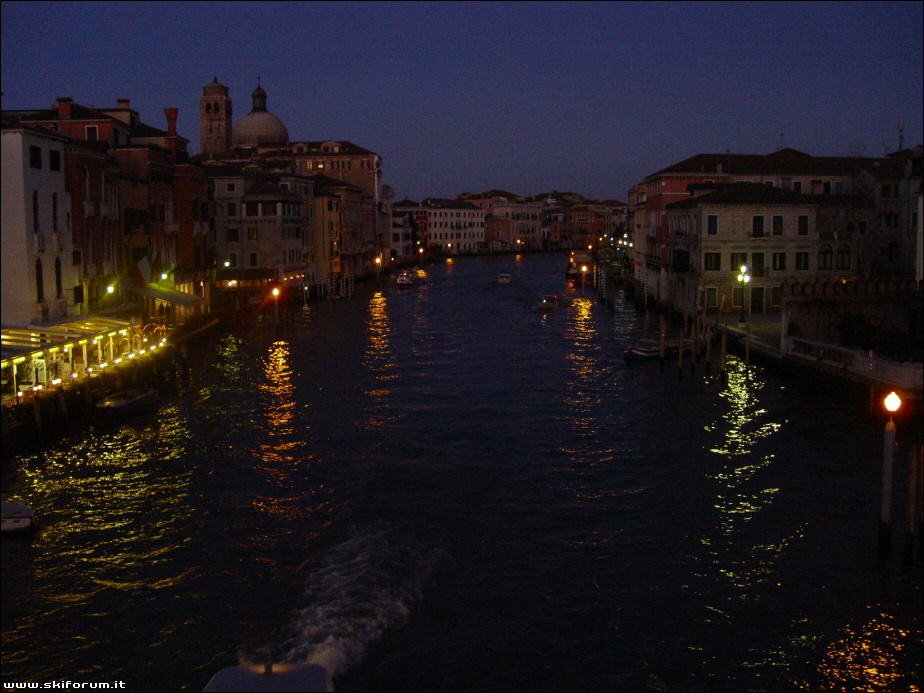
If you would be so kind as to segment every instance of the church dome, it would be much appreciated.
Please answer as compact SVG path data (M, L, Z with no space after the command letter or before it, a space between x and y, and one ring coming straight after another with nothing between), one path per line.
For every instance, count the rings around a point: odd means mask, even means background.
M232 135L232 147L285 146L289 141L288 131L282 120L266 109L266 92L259 85L252 94L253 108L234 125Z

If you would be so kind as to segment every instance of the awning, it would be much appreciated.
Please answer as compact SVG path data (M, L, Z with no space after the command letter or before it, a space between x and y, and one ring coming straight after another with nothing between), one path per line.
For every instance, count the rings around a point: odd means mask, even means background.
M138 294L166 302L178 305L185 307L189 307L201 302L203 298L195 295L167 288L152 283L144 287L132 287L130 290Z

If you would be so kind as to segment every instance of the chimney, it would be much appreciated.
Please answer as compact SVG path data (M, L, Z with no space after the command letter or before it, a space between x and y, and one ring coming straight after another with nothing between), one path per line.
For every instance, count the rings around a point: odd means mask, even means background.
M71 117L71 106L73 101L73 97L58 97L57 100L58 115L61 120L69 120Z
M176 123L178 115L178 108L165 108L164 112L167 122L167 130L170 135L176 135Z
M121 98L117 99L118 109L130 110L130 99L126 98Z

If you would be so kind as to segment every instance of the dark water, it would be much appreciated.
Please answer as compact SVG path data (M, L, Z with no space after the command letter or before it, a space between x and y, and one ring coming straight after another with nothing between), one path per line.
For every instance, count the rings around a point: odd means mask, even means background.
M281 334L260 321L196 348L191 385L167 396L160 410L113 429L94 428L16 458L3 469L3 497L21 497L36 510L44 526L28 540L2 539L2 665L4 681L125 681L127 690L200 690L218 668L240 662L315 661L331 667L338 690L921 690L922 681L922 586L920 560L906 573L901 566L907 456L921 425L899 421L894 558L876 560L883 426L861 395L730 359L727 382L703 369L678 379L676 367L624 363L621 348L642 330L643 318L618 301L614 313L564 284L563 256L473 258L429 267L412 290L363 285L353 299L313 304ZM547 316L532 309L539 293L560 293L563 307ZM504 270L514 275L510 286L496 283Z

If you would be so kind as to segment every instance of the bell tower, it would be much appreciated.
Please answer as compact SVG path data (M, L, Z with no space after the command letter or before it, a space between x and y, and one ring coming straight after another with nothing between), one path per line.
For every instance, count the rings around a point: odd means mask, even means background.
M200 99L200 145L201 153L209 157L226 154L230 151L232 128L232 101L228 94L228 88L220 83L215 76L212 83L206 85L203 89L203 95Z

